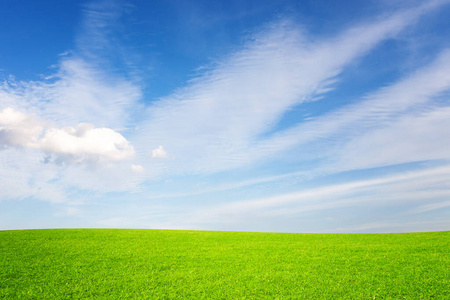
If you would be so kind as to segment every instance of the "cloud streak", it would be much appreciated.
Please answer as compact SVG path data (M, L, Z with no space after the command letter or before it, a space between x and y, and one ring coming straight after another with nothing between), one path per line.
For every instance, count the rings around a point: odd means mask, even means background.
M289 109L314 99L333 87L337 77L348 64L352 63L382 42L395 36L405 28L416 21L424 14L446 2L432 1L412 9L397 13L374 22L353 27L333 38L313 41L294 24L286 21L270 25L268 29L255 35L241 50L232 54L211 70L196 78L186 87L152 105L148 110L148 121L143 124L140 132L133 141L141 147L153 149L161 144L170 149L175 159L166 165L166 170L171 173L203 172L208 173L227 170L253 164L264 159L269 159L310 137L314 139L320 138L328 130L326 126L340 125L336 122L315 122L310 125L302 125L280 132L270 133ZM354 123L341 117L341 122Z
M405 205L416 208L410 211L406 217L410 222L412 213L418 215L431 210L449 207L447 198L450 192L450 169L448 165L444 167L422 170L378 178L358 181L354 181L342 184L321 186L320 188L256 199L239 201L209 207L205 206L189 212L184 217L174 216L172 222L177 225L186 228L206 228L213 226L222 230L234 230L236 225L243 230L250 230L255 223L265 223L270 224L268 230L281 219L285 219L288 225L275 227L271 230L278 231L295 231L299 229L291 228L288 220L300 220L328 211L333 216L344 208L352 208L360 211L379 210L388 207L394 210ZM405 218L405 214L401 212L383 216L384 222L398 221ZM340 224L334 224L323 231L332 232L332 227ZM348 218L357 220L359 215L349 215ZM176 218L183 218L183 222L177 221Z
M443 51L435 61L389 87L384 88L351 105L345 106L334 111L275 134L268 139L260 143L252 150L251 155L257 156L259 152L267 155L275 153L283 149L296 147L304 152L315 142L328 144L314 155L323 156L330 158L325 162L330 166L321 168L330 172L342 171L357 168L367 168L407 162L431 159L449 159L444 146L449 136L438 129L446 126L448 109L440 103L442 98L447 97L445 93L450 89L450 51Z

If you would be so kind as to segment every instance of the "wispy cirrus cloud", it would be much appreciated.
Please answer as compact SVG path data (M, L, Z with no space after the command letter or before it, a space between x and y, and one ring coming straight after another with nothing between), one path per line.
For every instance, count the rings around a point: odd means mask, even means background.
M18 81L13 78L8 79L2 86L0 93L6 107L11 107L26 114L34 114L43 119L54 122L58 126L65 127L80 123L91 123L98 127L123 128L130 123L130 115L137 107L137 103L141 96L140 88L132 83L122 78L106 73L75 55L61 60L57 71L49 79L41 81Z
M414 161L433 159L449 159L445 146L448 135L438 129L446 126L448 109L443 100L449 96L445 93L450 90L450 51L444 51L433 62L410 75L391 85L380 89L353 104L345 106L283 131L278 132L258 144L251 150L251 155L257 156L263 153L268 154L291 148L300 149L304 152L315 152L313 156L325 158L327 166L323 165L319 168L328 172L342 171L357 168L368 168ZM315 143L325 143L328 147L318 147Z
M133 141L147 152L161 144L176 158L167 163L164 169L171 173L202 172L208 173L237 168L271 158L299 143L310 135L313 140L319 138L325 129L308 129L314 125L302 125L284 131L271 133L275 126L291 108L313 100L334 86L339 75L346 66L356 61L383 41L393 38L409 25L413 24L424 14L445 3L445 1L432 1L411 9L399 12L375 21L355 26L329 39L313 40L295 24L287 21L275 23L256 35L239 51L235 52L204 74L196 78L186 87L150 106L147 113L148 117ZM323 127L328 125L324 122L317 125Z
M402 221L406 225L399 231L420 231L420 222L412 221L411 214L419 215L412 220L418 220L421 214L428 211L448 207L448 196L450 192L450 168L447 166L413 171L365 180L356 180L341 184L325 185L315 189L307 189L302 191L254 199L235 201L217 205L206 205L185 211L172 214L169 218L171 226L192 229L213 228L223 230L254 230L254 226L261 227L269 231L298 231L300 227L302 232L310 231L331 232L347 223L366 224L351 230L347 228L342 230L347 231L379 230L385 226L374 226L373 224L382 224ZM349 209L359 211L357 215L350 212L345 216L346 222L342 218L316 219L323 224L312 229L308 223L313 219L324 215L336 216ZM401 208L405 206L414 208L405 214ZM445 220L437 218L431 226L435 223L441 223ZM389 211L382 216L374 211ZM140 216L142 221L146 219L145 214ZM359 220L359 216L366 218L366 220ZM282 218L286 222L279 222Z

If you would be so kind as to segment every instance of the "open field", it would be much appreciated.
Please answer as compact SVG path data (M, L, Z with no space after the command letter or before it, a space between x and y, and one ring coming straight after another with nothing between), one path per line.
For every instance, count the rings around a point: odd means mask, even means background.
M66 299L70 298L87 299L212 299L306 299L310 298L329 299L449 299L450 283L450 231L444 232L393 234L290 234L190 231L134 230L64 229L50 230L0 231L0 299Z

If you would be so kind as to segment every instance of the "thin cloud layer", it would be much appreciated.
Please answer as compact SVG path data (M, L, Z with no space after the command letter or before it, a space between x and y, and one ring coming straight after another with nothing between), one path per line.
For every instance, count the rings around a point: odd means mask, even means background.
M443 231L450 224L449 220L439 216L433 222L429 221L427 227L420 227L421 223L408 223L408 219L417 214L448 207L449 203L447 199L450 192L450 166L442 167L410 172L366 180L357 180L342 184L324 185L319 188L306 190L298 192L238 201L228 201L228 203L216 205L208 205L195 209L173 213L170 217L170 223L176 227L202 229L212 227L219 230L254 230L259 227L266 231L291 231L290 226L297 223L296 229L300 225L304 232L329 232L334 227L336 232L356 232L360 231L369 232L385 231L389 224L401 221L395 228L399 231L425 231L436 226ZM345 218L352 218L351 213L345 213L345 209L355 210L364 215L371 211L384 210L391 211L381 216L377 214L367 216L365 220L357 220L363 224L345 228L341 227L346 223L339 218L327 217L345 214ZM325 216L315 222L322 222L322 226L311 227L310 221L311 215L318 212L324 212ZM144 224L152 221L143 213L136 213ZM402 206L414 207L407 212L399 210ZM110 224L117 227L118 223ZM378 222L372 221L378 218ZM398 225L404 223L403 227Z

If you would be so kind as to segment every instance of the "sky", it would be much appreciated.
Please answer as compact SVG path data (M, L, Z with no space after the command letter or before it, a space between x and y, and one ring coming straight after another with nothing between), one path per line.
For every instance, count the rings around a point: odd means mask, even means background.
M323 233L364 233L438 231L450 228L450 0L409 1L241 0L218 1L196 0L141 1L2 0L0 6L0 230L46 228L129 228Z

